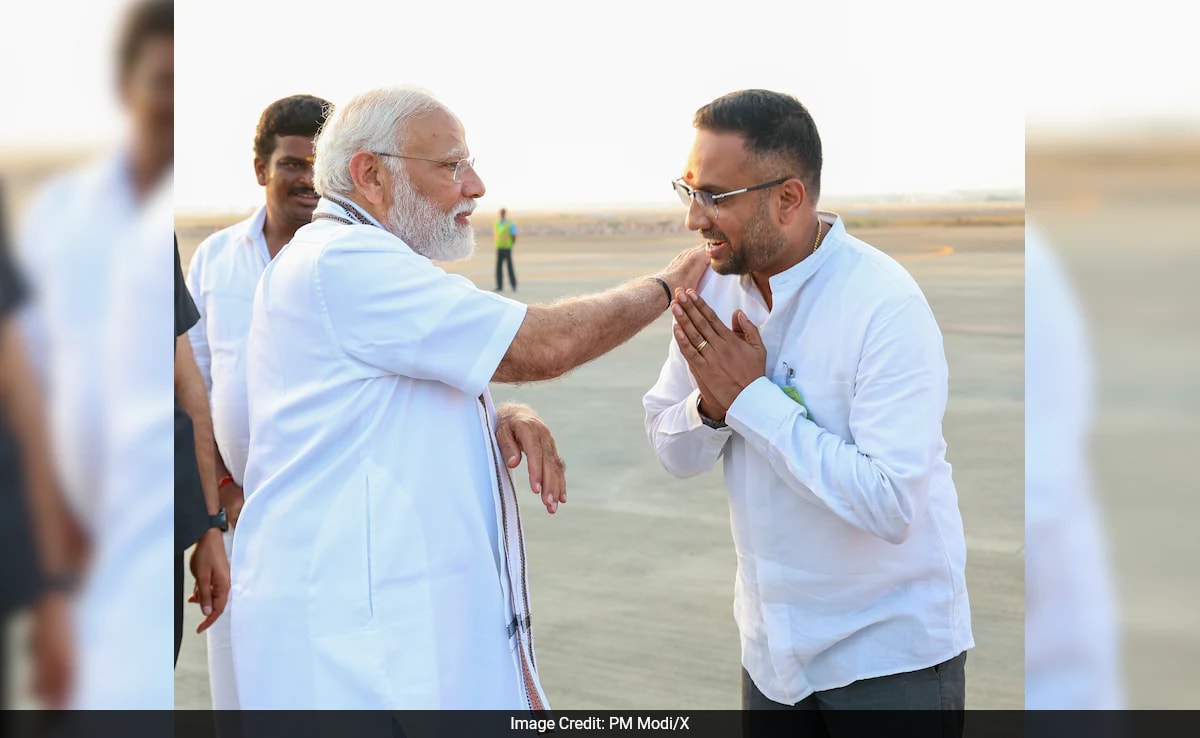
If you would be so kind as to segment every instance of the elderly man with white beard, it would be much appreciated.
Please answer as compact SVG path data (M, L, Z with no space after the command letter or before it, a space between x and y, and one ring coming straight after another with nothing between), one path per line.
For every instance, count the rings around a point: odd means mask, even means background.
M314 187L322 197L312 218L265 270L256 293L248 350L250 437L243 509L233 550L232 633L239 696L243 709L548 709L533 649L526 559L511 469L527 456L530 486L551 514L565 498L565 475L553 439L537 415L521 405L495 408L487 388L490 381L514 383L554 378L617 347L665 312L673 289L695 286L708 263L701 248L686 250L661 272L594 295L527 307L447 273L432 262L464 259L474 251L474 233L467 219L485 188L473 165L462 123L435 97L411 87L367 91L336 109L317 138Z

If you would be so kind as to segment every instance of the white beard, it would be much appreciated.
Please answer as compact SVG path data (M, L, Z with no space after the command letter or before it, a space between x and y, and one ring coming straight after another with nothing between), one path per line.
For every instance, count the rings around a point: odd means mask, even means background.
M456 215L465 213L469 215L475 208L474 201L468 200L461 204L450 214L440 212L403 177L396 177L397 182L394 203L383 223L387 230L402 240L415 252L437 262L452 262L467 259L474 255L476 247L476 238L474 230L470 225L461 225L455 222Z

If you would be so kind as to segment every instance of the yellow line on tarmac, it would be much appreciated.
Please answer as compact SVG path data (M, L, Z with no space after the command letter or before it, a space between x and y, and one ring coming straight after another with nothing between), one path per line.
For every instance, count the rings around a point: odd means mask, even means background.
M895 255L894 258L900 261L921 259L934 258L946 256L953 254L955 250L952 246L945 245L939 246L935 245L930 247L935 250L917 253Z

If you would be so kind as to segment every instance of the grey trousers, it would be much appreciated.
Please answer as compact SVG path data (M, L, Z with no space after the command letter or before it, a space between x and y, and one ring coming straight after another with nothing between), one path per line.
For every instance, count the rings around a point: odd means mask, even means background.
M899 719L915 734L956 738L962 736L965 701L965 669L966 651L949 660L927 669L856 681L843 687L813 693L793 706L774 702L761 693L744 669L742 677L742 704L745 711L805 711L807 715L795 714L795 731L784 731L785 735L822 736L862 735L866 724L878 724L882 716L867 711L919 711L901 715L891 715L886 719ZM780 735L781 716L770 719L771 734ZM746 735L756 735L760 732L747 729Z

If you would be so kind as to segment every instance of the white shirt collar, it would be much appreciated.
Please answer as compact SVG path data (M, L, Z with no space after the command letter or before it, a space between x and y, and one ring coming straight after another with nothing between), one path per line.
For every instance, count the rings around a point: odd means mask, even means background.
M253 213L251 217L241 222L236 226L237 230L234 233L235 242L258 249L261 257L267 261L271 260L265 234L266 205L263 205Z
M266 206L262 205L248 219L244 220L239 223L235 232L235 236L239 242L247 241L252 242L264 237L264 232L266 216Z

